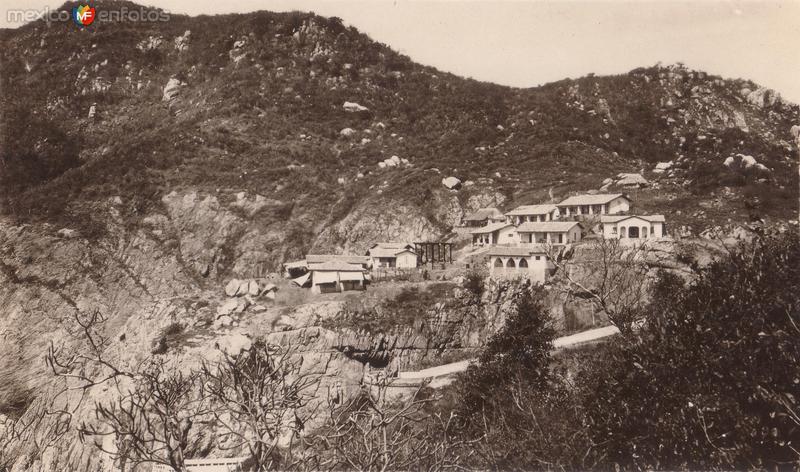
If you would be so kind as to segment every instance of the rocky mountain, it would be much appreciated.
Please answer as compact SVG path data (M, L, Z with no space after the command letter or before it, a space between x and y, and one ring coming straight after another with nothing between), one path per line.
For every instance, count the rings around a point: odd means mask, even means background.
M314 251L361 252L374 241L432 239L447 236L465 213L484 206L513 207L603 188L632 193L635 211L667 214L669 228L698 232L712 227L760 219L769 223L796 218L798 198L797 147L790 129L800 122L798 106L747 80L716 77L678 65L641 68L619 76L579 78L525 90L468 80L416 63L336 20L302 12L188 17L173 14L167 22L101 22L80 29L72 23L37 21L0 35L0 153L0 403L0 415L23 416L43 405L57 388L43 360L50 345L80 350L75 318L102 312L110 345L108 356L123 365L133 365L155 352L184 368L213 351L240 346L259 335L299 346L315 370L357 383L367 365L382 359L400 366L422 362L432 353L477 349L503 319L514 289L504 285L489 286L480 307L470 304L458 284L449 285L446 300L430 308L428 326L394 326L385 333L348 326L349 309L339 302L317 305L294 301L218 322L230 278L270 279L281 263ZM33 442L17 450L16 470L108 470L93 449L71 437L44 456ZM109 395L99 387L87 398L70 395L76 421L90 417L91 401ZM584 305L554 298L551 304L564 317L580 318ZM97 10L145 9L129 2L97 1Z
M485 204L508 206L560 198L572 192L598 189L621 173L641 173L650 185L633 191L639 211L669 213L672 226L691 225L696 231L721 223L792 217L797 204L797 153L789 128L798 122L798 107L771 91L745 80L723 79L677 65L641 68L619 76L579 78L530 89L516 89L465 79L418 64L336 20L298 12L286 14L262 13L191 18L173 14L168 22L100 22L82 30L73 24L40 21L2 32L2 89L15 91L3 95L3 213L16 223L52 223L98 239L110 231L109 205L127 229L147 228L180 251L192 252L204 235L192 232L200 226L223 237L221 247L204 247L202 261L186 257L195 274L205 277L236 272L253 263L272 268L309 250L362 249L374 240L437 237L446 234L463 213ZM99 2L98 9L142 8L125 2ZM447 189L440 181L453 175L464 184L458 192Z

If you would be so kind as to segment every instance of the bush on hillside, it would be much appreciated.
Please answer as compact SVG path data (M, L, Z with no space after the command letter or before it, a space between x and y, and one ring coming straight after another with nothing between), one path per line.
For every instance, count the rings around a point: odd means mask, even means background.
M654 290L647 323L639 330L639 342L618 345L591 370L587 378L586 411L592 439L609 465L616 464L626 469L710 469L779 468L798 463L800 436L800 323L800 236L790 233L762 238L733 252L729 258L716 262L702 271L696 281L686 287L678 277L663 273Z

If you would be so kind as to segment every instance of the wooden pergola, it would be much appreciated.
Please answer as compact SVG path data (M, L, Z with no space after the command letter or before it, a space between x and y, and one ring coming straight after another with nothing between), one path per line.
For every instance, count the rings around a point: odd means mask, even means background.
M419 267L429 263L432 265L437 262L453 264L452 249L453 243L445 242L415 242L414 244Z

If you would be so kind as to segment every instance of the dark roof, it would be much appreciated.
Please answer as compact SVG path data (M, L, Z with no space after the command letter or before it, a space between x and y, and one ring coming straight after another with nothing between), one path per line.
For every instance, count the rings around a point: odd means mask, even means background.
M500 222L492 223L485 226L472 229L469 234L487 234L505 228L509 226L514 226L510 223Z

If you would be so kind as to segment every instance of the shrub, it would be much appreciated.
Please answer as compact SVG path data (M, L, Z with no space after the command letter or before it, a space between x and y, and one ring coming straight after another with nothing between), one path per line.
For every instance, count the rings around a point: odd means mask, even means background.
M800 459L795 445L800 441L800 342L800 236L790 233L764 237L731 253L729 258L714 263L702 271L696 281L687 287L674 275L662 274L654 289L647 322L638 332L638 341L616 346L587 377L586 418L593 441L606 462L626 468L708 469L781 468Z

